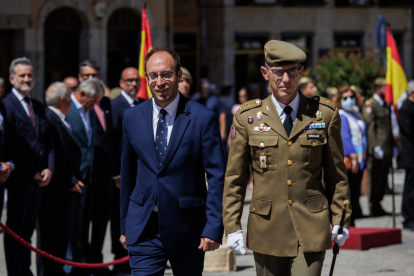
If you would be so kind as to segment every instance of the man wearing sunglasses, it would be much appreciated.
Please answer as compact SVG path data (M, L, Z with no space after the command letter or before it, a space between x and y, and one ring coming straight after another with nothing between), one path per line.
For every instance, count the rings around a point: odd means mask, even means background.
M338 234L344 200L349 199L349 189L346 168L343 161L343 149L340 131L340 117L337 109L328 100L318 97L308 98L296 90L304 69L301 63L306 60L306 54L294 45L281 41L271 40L264 47L265 65L261 67L261 72L265 80L269 81L272 94L263 101L258 99L244 103L234 117L231 133L231 143L225 181L223 205L223 216L228 246L237 253L244 254L245 250L240 218L242 213L248 174L248 166L251 161L254 180L253 196L251 201L247 240L247 245L254 253L257 275L301 275L320 276L326 249L331 248L331 239L343 246L348 234L350 211L347 213L344 234ZM334 229L331 235L330 221Z

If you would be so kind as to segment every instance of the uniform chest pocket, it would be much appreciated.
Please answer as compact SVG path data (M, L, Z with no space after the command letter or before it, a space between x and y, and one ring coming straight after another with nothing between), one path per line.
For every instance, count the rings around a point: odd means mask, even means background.
M317 168L321 166L323 158L322 156L323 152L323 146L327 143L326 134L322 133L306 133L301 135L298 140L304 152L305 156L305 163L307 155L307 164L303 168L306 169L312 170Z
M278 144L279 136L277 135L249 135L249 142L251 154L252 162L252 168L257 171L262 172L268 170L278 170L279 154Z

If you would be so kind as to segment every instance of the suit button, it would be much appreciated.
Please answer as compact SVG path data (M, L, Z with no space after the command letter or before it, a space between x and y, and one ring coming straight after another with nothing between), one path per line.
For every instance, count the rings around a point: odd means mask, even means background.
M288 180L287 183L289 186L292 185L292 181L290 180Z
M260 147L263 148L265 146L264 143L260 143Z
M252 210L252 212L255 212L256 211L254 207Z
M152 203L154 200L154 198L152 196L150 200Z
M312 146L316 146L316 142L314 142L313 141Z
M290 146L294 143L290 140L288 142L289 147Z
M327 209L327 206L325 205L323 205L323 209Z
M290 167L293 163L292 160L288 160L287 163Z
M292 205L294 203L292 202L294 201L290 200L288 201L289 205Z

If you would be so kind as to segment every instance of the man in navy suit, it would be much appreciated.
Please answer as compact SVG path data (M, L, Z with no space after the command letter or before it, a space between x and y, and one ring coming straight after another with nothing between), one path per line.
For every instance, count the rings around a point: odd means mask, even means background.
M39 224L41 244L41 249L52 255L61 258L65 258L69 239L70 227L70 210L75 194L80 194L84 185L79 176L79 169L81 158L81 147L73 135L71 126L66 119L66 115L70 112L72 101L70 97L70 91L67 85L61 82L55 82L50 85L46 92L46 103L48 107L46 110L46 117L49 123L55 157L55 172L49 185L44 188L40 207ZM43 276L67 276L63 269L63 265L45 258L43 259L44 271Z
M47 186L51 180L54 169L54 157L50 139L48 123L45 117L44 105L29 96L34 84L31 61L24 57L13 60L10 66L10 81L13 86L12 93L3 101L6 108L8 122L12 144L12 159L15 166L15 170L7 181L8 196L7 221L7 226L30 244L32 235L36 225L40 203L41 193L41 187ZM8 275L33 275L30 269L31 259L31 254L29 250L9 236L5 234L4 239L5 253Z
M114 167L114 176L115 184L112 188L111 226L112 251L115 260L127 256L127 252L119 242L118 240L121 233L120 230L120 186L121 180L120 176L121 160L122 125L123 118L125 110L144 102L144 99L139 98L136 96L140 87L140 80L138 70L132 67L128 67L122 71L121 78L119 82L120 86L122 89L121 94L111 102L112 108L113 131L112 140L113 143L112 148L114 157L113 161ZM127 263L113 267L116 270L122 272L130 272L130 268L128 263Z
M72 209L72 215L70 239L67 257L71 257L75 261L80 262L84 260L83 250L81 244L81 233L82 221L86 197L86 186L89 185L91 178L91 169L94 152L97 118L93 108L95 104L100 102L104 93L104 89L99 79L93 78L85 80L81 83L77 92L72 93L71 98L72 100L71 111L66 117L72 128L72 132L81 147L81 161L79 169L80 173L80 181L85 184L85 187L81 187L82 193L76 194ZM72 275L82 275L84 271L74 268L71 272Z
M146 76L153 98L133 108L127 109L124 116L121 167L121 233L120 241L129 252L132 275L163 275L168 258L170 262L174 275L202 275L204 259L204 252L218 249L223 237L222 208L223 185L225 170L225 162L217 116L205 107L181 95L177 90L182 74L180 67L180 59L177 53L167 48L155 48L145 57ZM209 186L206 190L206 176Z

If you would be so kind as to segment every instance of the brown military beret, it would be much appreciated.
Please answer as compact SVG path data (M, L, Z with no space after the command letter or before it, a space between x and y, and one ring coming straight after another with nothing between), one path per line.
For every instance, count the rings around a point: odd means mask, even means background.
M182 78L184 78L188 80L192 83L193 82L191 74L186 68L182 67L181 66L182 74Z
M386 82L384 78L376 78L374 81L374 85L377 86L385 86L386 84Z
M280 65L296 63L304 62L306 59L306 54L300 49L293 44L282 41L272 40L267 42L264 48L265 59L267 64L275 66Z

